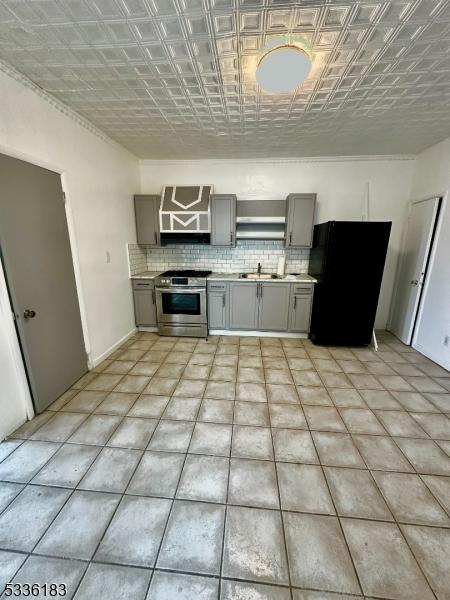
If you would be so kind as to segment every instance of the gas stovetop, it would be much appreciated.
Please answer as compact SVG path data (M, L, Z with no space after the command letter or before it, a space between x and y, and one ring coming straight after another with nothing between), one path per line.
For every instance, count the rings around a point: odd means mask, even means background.
M169 270L164 272L159 276L170 277L184 277L201 278L205 278L213 271L207 270Z

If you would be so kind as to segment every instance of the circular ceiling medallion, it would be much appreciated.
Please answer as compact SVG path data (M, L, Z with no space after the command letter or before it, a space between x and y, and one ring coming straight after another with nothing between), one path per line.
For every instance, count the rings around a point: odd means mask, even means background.
M286 93L291 91L308 78L311 69L312 63L311 59L305 51L293 45L283 45L270 50L262 56L257 67L256 74L256 78L259 84L266 92L275 93Z

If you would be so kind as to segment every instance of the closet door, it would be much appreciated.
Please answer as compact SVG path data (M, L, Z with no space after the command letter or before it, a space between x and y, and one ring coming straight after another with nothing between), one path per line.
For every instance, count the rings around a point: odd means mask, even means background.
M440 198L433 198L412 204L407 224L407 229L402 250L397 278L395 296L391 320L390 329L402 342L409 345L411 342L422 290L426 275L426 268L431 246Z
M65 204L60 175L32 164L0 154L0 235L1 245L0 260L4 265L16 326L36 412L42 412L87 371L87 360L67 221ZM0 379L0 397L3 391Z

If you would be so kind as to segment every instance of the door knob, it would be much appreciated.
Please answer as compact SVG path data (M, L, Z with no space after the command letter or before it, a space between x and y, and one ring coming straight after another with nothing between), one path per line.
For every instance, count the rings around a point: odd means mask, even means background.
M36 316L36 312L34 310L26 309L23 314L24 318L26 319L30 318L34 318Z

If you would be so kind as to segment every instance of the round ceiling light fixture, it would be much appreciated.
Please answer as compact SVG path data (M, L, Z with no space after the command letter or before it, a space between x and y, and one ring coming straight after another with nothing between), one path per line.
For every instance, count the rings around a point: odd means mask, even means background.
M304 50L294 45L283 45L272 48L262 56L257 67L256 74L256 78L261 88L267 92L274 93L286 93L291 91L306 80L310 72L312 65L312 60L308 53Z

